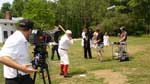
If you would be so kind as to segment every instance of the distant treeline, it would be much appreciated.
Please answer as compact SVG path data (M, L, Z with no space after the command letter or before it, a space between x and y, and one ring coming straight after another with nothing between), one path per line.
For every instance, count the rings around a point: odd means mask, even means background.
M125 26L127 28L128 34L132 35L136 35L149 34L150 32L150 0L52 0L54 1L48 0L14 0L13 4L8 3L4 3L1 9L0 14L0 18L4 18L4 14L6 10L10 10L12 12L12 16L15 17L22 17L32 19L35 23L35 28L41 28L45 30L50 30L54 28L54 25L61 25L66 29L71 29L74 33L74 37L79 37L83 28L90 28L94 30L99 27L102 31L106 32L105 31L109 32L109 34L113 35L117 35L121 26Z

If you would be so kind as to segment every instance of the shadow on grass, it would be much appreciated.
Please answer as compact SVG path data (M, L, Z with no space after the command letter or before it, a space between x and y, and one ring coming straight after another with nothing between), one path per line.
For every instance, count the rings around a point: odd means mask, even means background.
M110 62L114 60L110 58L111 59L104 59L103 62Z
M118 60L120 62L132 61L134 58L135 57L128 56L128 58L123 59L125 60L120 60L119 58L115 59L112 60Z
M73 76L82 74L86 74L88 72L84 71L72 71L74 72L70 72L69 75Z
M134 57L133 56L129 56L129 61L135 60L134 59Z

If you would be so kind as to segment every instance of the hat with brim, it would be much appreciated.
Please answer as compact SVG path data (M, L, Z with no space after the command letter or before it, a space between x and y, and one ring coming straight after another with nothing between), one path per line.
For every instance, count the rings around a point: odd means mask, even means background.
M64 33L68 34L72 34L71 30L66 30L66 32Z
M19 21L19 26L25 29L33 29L33 22L31 20L27 19L24 19Z

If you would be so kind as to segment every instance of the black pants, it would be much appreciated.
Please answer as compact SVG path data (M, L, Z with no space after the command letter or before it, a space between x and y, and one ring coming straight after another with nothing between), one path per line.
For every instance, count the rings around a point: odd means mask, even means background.
M9 79L5 78L5 84L34 84L33 81L29 75L25 76L24 75L21 79L17 78Z
M84 47L84 58L87 58L87 53L89 56L89 58L92 58L91 49L90 47Z
M56 51L58 59L59 61L60 59L60 57L58 51L58 45L53 45L52 49L52 53L51 58L53 61L55 52Z

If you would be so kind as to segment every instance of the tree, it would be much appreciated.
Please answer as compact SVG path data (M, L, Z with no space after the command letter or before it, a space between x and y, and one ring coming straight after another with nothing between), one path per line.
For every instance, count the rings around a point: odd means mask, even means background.
M34 0L30 1L31 0L27 1L26 2L24 6L23 15L24 18L28 18L34 21L36 29L37 28L42 28L44 30L51 29L54 25L55 20L54 18L55 16L53 10L51 9L51 5L52 3L51 2L47 2L47 0Z
M150 10L150 5L149 7L150 1L150 0L130 0L128 3L128 4L132 10L132 15L135 19L137 22L138 23L136 27L140 27L144 29L142 30L145 30L147 34L148 32L150 35L150 11L147 10ZM142 27L140 26L143 25Z
M56 21L63 25L66 29L70 29L74 32L77 32L74 35L74 37L76 37L80 36L80 33L83 27L88 27L99 24L102 20L106 10L106 8L108 4L107 1L109 0L102 1L104 0L97 0L99 1L95 0L60 0L56 2L55 1L55 6L56 10L55 15L56 13Z
M121 24L127 27L128 29L129 34L134 34L136 35L143 34L145 30L148 30L145 25L149 25L148 21L149 22L150 22L149 19L149 14L150 14L148 10L150 9L149 5L148 5L150 1L148 0L141 0L143 1L135 0L110 0L110 5L115 5L116 7L112 10L110 10L107 12L106 13L105 19L103 21L101 25L104 27L106 27L105 29L113 31L114 30L116 30L116 26L118 29L121 25ZM124 17L124 21L123 19ZM109 28L110 27L112 28ZM150 32L150 29L149 30Z
M23 8L24 10L24 5L26 1L27 0L14 0L12 6L12 15L16 17L21 17L22 16Z
M140 0L142 1L136 0L54 0L54 2L45 0L16 0L13 2L13 6L12 8L14 16L22 16L26 18L32 19L35 23L35 27L37 28L41 28L45 30L50 29L52 29L54 25L58 25L61 24L65 29L69 29L76 33L73 34L74 37L79 37L82 29L84 27L89 27L95 29L93 28L99 27L104 31L112 32L119 30L119 27L123 25L127 27L128 29L129 34L136 34L141 33L141 35L144 31L149 32L150 32L150 12L150 8L149 3L150 5L150 0ZM111 10L107 10L108 7L114 5L115 5L115 8Z
M4 18L5 14L5 13L7 10L11 10L11 4L9 3L3 3L0 13L1 14L1 18Z

